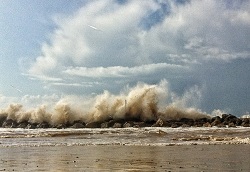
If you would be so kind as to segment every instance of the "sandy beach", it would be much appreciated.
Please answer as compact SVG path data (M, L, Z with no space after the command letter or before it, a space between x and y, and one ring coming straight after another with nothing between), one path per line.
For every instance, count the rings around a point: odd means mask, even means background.
M250 171L250 166L249 162L250 158L250 145L241 144L241 145L224 145L201 145L149 146L118 146L113 145L105 146L100 145L96 146L52 146L30 147L0 147L1 156L0 163L0 171L72 171Z

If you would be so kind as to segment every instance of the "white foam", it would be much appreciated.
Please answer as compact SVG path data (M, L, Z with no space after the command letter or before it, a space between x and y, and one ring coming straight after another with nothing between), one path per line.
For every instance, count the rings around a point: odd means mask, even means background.
M32 130L24 129L0 129L0 147L23 146L76 146L83 145L81 146L94 145L125 145L130 146L134 145L139 146L161 146L184 145L209 144L250 144L250 128L197 128L172 128L150 127L148 128L125 128L115 129L111 128L103 129L91 129L87 128L83 129L36 129Z
M195 88L186 91L182 97L179 97L169 90L167 81L163 80L158 85L150 85L142 83L138 83L135 87L127 89L119 94L115 95L107 91L102 94L92 97L85 98L74 96L66 96L62 98L56 103L50 106L42 104L34 108L25 107L21 104L11 104L5 109L0 110L0 117L5 115L8 119L12 119L18 122L27 121L33 123L49 122L52 125L71 123L80 120L84 122L103 121L111 118L115 119L119 118L137 118L143 121L157 120L159 118L166 119L172 119L189 118L193 119L209 117L207 114L196 108L194 108L200 96L198 87L193 87Z

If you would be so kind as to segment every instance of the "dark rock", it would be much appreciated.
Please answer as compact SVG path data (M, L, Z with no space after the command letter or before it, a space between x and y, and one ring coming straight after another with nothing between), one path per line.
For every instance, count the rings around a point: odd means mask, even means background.
M66 128L68 127L64 124L59 124L54 126L53 127L53 128L62 129Z
M249 123L242 122L241 126L246 127L250 127Z
M214 116L216 117L211 118L211 122L218 121L222 122L221 121L221 118L218 116Z
M2 125L2 127L7 128L16 128L17 124L17 122L11 119L8 119L4 121Z
M117 122L113 125L113 128L122 128L122 124Z
M114 126L116 122L117 123L120 123L122 126L125 122L125 120L123 119L111 119L111 120L104 122L101 124L101 128L109 128Z
M145 123L145 127L152 127L152 125L153 125L157 122L155 121L145 121L147 122L143 122ZM162 127L165 127L165 120L164 122Z
M230 123L234 123L235 124L238 118L236 116L229 114L224 114L223 113L222 118L221 122L222 120L224 125L229 125Z
M116 123L121 123L122 125L129 120L119 119L115 119L113 125L110 126L113 126L115 122Z
M101 128L109 128L109 123L107 122L103 122L105 123L101 123Z
M201 118L196 120L195 121L195 122L202 125L203 127L203 124L208 123L212 122L211 121L211 119L209 118Z
M38 124L33 124L29 123L28 125L27 123L26 129L35 129L37 125Z
M123 128L127 128L135 126L133 125L135 124L131 121L127 121L129 122L125 122L123 125Z
M164 126L167 127L171 127L172 123L173 122L167 121L165 121Z
M242 121L243 123L248 124L249 124L249 119L247 118L243 118Z
M43 123L39 123L37 126L37 128L50 128L50 127L49 123L45 122L41 122Z
M184 124L183 123L178 121L174 123L178 125L178 127L180 127Z
M86 128L100 128L101 126L100 122L90 122L86 124Z
M237 119L237 117L231 114L230 114L225 118L229 120L236 119Z
M211 126L217 126L221 124L221 119L219 118L221 117L217 118L211 123Z
M113 120L108 121L108 127L113 127L113 125L117 122L119 121L115 120L111 119Z
M242 120L238 118L237 118L235 123L238 127L239 126L242 124Z
M211 127L211 124L208 122L207 122L203 124L203 127Z
M230 127L236 127L236 125L232 122L228 124L228 127L232 128Z
M191 120L189 123L189 125L192 126L199 127L203 127L203 125L211 121L209 120L211 119L205 118L199 118L201 119L197 119L193 121L193 124Z
M230 115L226 114L222 114L222 119L224 119L228 117Z
M74 123L71 127L72 128L83 128L86 127L82 124L84 123L79 122Z
M217 125L216 126L220 128L225 128L227 126L222 123L221 123Z
M190 122L190 121L194 121L192 119L186 118L181 118L179 121L179 122L186 123L186 124Z
M241 119L242 121L241 126L245 127L249 127L250 126L249 123L249 119L247 118L243 118Z
M186 127L190 127L190 125L188 124L182 124L181 127L186 128Z
M201 127L205 124L204 123L199 121L195 121L193 126L197 127Z
M0 116L0 126L1 128L4 122L4 120L5 122L7 118L7 114L6 116L1 114L3 116Z
M28 124L28 123L29 122L25 121L20 123L18 125L17 123L17 128L26 128Z
M113 127L111 128L133 127L137 128L144 127L170 127L174 128L181 127L189 127L193 126L198 127L210 127L214 126L221 127L234 127L239 126L250 127L250 120L247 118L237 118L236 116L229 114L224 114L220 117L218 116L211 118L203 118L194 120L187 118L182 118L178 120L171 120L165 121L159 118L156 122L155 120L149 121L143 121L139 118L130 118L128 117L124 119L116 119L110 118L103 122L90 122L85 125L85 123L81 121L75 121L72 123L61 124L53 126L46 122L43 122L38 124L32 123L27 122L29 121L25 121L18 123L11 119L6 119L6 115L0 116L0 127L11 128L25 128L29 129L40 128L49 128L51 127L60 129L69 127L74 128L108 128Z
M153 127L163 127L164 125L164 121L163 120L159 118L156 122L156 123L151 126Z
M171 126L171 128L178 128L180 126L176 123L173 123Z
M223 125L227 125L231 122L229 121L223 121L222 123Z
M134 126L132 127L136 128L145 127L148 125L144 122L134 122Z

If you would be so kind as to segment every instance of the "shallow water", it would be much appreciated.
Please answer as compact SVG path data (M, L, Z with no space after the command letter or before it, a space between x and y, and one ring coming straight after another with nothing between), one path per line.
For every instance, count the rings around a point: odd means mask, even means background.
M250 157L250 128L218 128L214 127L210 128L156 128L151 127L149 128L91 129L20 129L0 128L0 150L1 154L0 161L0 171L59 171L63 172L68 171L250 171L249 161Z
M99 172L108 171L114 171L127 172L131 171L135 172L144 171L150 172L161 171L165 171L169 172L174 171L237 171L250 171L250 166L249 161L250 157L249 153L250 149L250 145L229 145L224 144L220 145L192 145L170 146L134 146L100 145L76 146L52 146L30 147L0 147L1 156L0 163L0 171L50 171L54 172L87 171Z
M123 128L115 129L111 128L107 129L86 129L88 128L80 129L22 129L0 128L0 147L15 147L24 146L28 147L39 146L67 146L90 145L133 145L150 146L184 145L199 144L250 144L250 128L219 128L215 127L209 128L166 128L151 127L147 128Z

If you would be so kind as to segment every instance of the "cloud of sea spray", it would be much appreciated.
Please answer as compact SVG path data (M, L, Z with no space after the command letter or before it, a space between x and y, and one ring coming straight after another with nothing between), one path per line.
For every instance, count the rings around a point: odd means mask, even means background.
M98 95L96 98L95 104L91 111L88 115L90 116L89 121L101 121L105 120L109 118L119 119L130 118L135 118L140 119L145 121L148 120L155 120L158 110L157 103L158 105L158 99L157 94L159 94L159 86L155 85L150 85L139 83L134 88L128 89L130 90L119 95L113 95L106 90L102 95Z
M81 98L83 97L71 96L67 96L56 103L53 114L51 117L51 123L55 125L56 124L64 124L69 123L71 124L76 121L81 121L85 122L89 121L87 113L88 115L90 105L93 105L93 100L88 100Z
M186 92L181 96L177 96L173 93L169 91L167 81L163 80L159 84L151 85L143 83L138 83L134 88L128 88L120 93L119 95L114 95L107 91L100 95L87 97L79 96L65 96L55 103L50 105L41 105L32 109L25 110L23 106L19 104L11 104L5 109L1 111L1 116L5 115L9 119L17 120L17 122L28 121L32 123L36 123L47 122L53 125L69 123L73 123L75 121L81 121L86 122L99 121L101 122L111 118L116 119L136 118L145 121L157 120L159 118L166 119L192 118L193 119L207 117L207 114L202 112L195 107L201 96L201 93L198 87L194 87Z
M250 118L250 113L248 112L245 113L245 114L240 117L242 118Z
M178 96L173 93L171 93L170 103L164 107L166 108L160 112L158 116L163 119L165 120L174 119L189 118L191 119L208 118L211 116L203 112L199 109L197 107L199 104L201 100L202 95L201 94L201 90L198 86L194 86L185 92L182 96Z
M52 114L50 114L47 110L45 105L42 105L36 108L32 109L25 110L22 104L10 104L6 109L2 110L1 109L0 115L6 117L7 119L11 119L17 122L22 122L27 121L33 123L37 123L46 122L50 123Z
M200 118L209 117L207 114L196 108L195 108L199 102L201 98L201 90L196 86L187 91L181 96L179 97L172 93L168 89L168 84L166 80L162 80L159 84L155 85L150 85L142 83L138 83L135 87L129 89L123 92L119 95L113 95L106 90L102 95L98 95L95 100L95 104L91 111L88 115L89 117L88 121L102 121L111 118L117 119L118 118L124 119L125 118L136 118L145 121L157 120L159 118L166 119L173 119L188 118L195 119Z
M219 109L216 109L211 112L211 116L213 117L217 116L222 117L222 114L227 114L227 111Z

